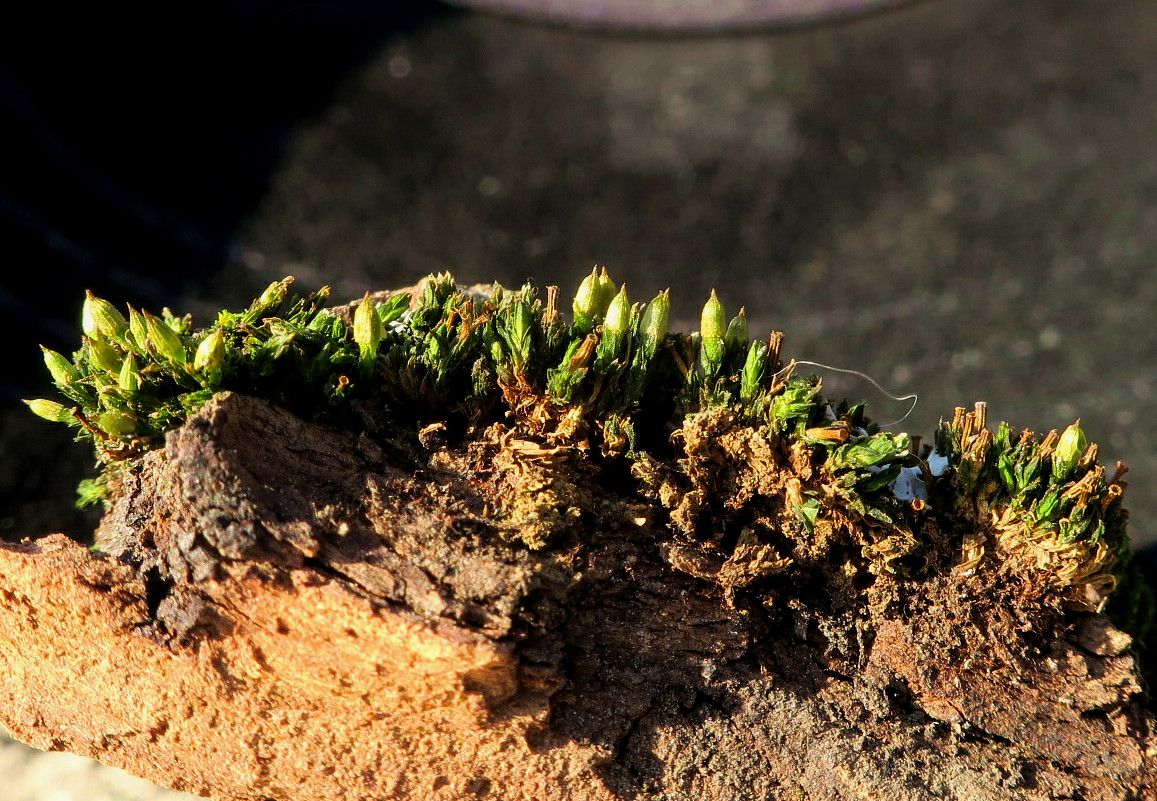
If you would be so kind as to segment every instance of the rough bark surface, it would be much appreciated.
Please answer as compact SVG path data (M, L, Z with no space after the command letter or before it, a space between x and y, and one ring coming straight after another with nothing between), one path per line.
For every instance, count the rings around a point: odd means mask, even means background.
M737 799L1150 799L1157 793L1157 745L1126 636L1097 614L1017 611L1015 582L934 570L921 578L882 587L868 607L850 608L823 578L760 605L735 602L665 535L663 516L614 482L576 464L566 492L587 500L569 538L543 553L505 545L492 501L511 490L522 468L501 471L472 452L437 445L388 453L372 441L311 424L260 401L228 395L212 402L126 478L98 536L108 556L53 537L0 549L0 722L32 745L90 755L172 787L220 799L602 799L726 801Z

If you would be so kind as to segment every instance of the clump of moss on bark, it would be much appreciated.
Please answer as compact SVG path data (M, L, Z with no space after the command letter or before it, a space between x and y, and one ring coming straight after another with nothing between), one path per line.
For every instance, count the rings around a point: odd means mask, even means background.
M775 575L852 556L849 586L943 566L947 548L959 574L1018 571L1035 577L1040 597L1049 604L1101 610L1117 584L1129 551L1122 502L1124 465L1108 471L1097 463L1097 447L1087 443L1078 423L1042 437L1004 425L989 430L983 404L954 413L929 445L871 422L862 404L827 399L818 376L801 375L796 362L782 359L783 334L751 340L744 310L730 317L714 291L704 306L698 331L669 331L669 292L637 303L601 269L584 278L566 319L557 288L461 289L448 274L431 276L414 290L370 296L344 308L326 308L328 290L294 295L290 278L274 283L244 311L222 311L206 329L165 309L159 317L87 296L80 348L70 357L45 349L45 361L65 402L43 399L28 402L35 414L72 426L80 439L91 441L107 477L131 466L219 391L263 397L310 420L425 445L434 440L481 443L488 470L511 478L492 511L509 539L531 548L548 548L582 511L582 497L564 477L577 464L618 477L667 517L672 563L720 584L732 598ZM82 499L92 503L106 497L106 480L82 486Z

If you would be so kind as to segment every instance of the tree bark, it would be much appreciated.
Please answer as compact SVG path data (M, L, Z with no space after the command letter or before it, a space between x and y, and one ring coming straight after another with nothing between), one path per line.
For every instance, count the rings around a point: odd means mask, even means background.
M35 747L83 753L171 787L219 799L544 799L670 801L760 799L1089 799L1150 799L1157 793L1157 741L1127 637L1101 615L1032 607L1015 577L930 567L915 577L877 576L870 587L843 587L838 563L750 603L719 577L728 567L672 539L662 509L582 458L527 452L504 463L510 440L449 447L426 435L424 447L385 449L373 440L306 422L262 401L233 395L216 398L121 482L98 536L101 554L56 537L0 548L0 723ZM573 501L566 534L550 549L538 552L505 544L507 519L494 511L550 457L553 480L541 489Z

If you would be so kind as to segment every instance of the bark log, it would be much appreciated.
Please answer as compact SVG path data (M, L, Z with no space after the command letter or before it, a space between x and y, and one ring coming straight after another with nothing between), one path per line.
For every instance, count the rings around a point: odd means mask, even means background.
M89 755L171 787L219 799L635 799L642 801L765 799L1147 799L1157 797L1157 742L1127 638L1101 615L1045 610L1024 614L1011 579L932 569L912 580L879 579L867 607L848 604L837 571L748 605L703 576L719 570L672 545L660 513L584 463L569 467L567 494L588 499L561 544L541 553L505 545L490 506L519 474L495 469L467 448L385 451L373 441L302 421L262 401L229 395L211 402L124 481L99 534L103 555L56 537L0 548L0 723L34 746Z

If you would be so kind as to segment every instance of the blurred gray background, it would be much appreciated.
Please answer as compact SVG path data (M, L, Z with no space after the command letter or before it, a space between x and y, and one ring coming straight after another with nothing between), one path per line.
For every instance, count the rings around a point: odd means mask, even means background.
M195 310L203 323L220 304L241 304L275 278L292 273L308 288L331 283L336 299L409 283L434 270L450 269L463 282L558 283L569 293L593 264L604 264L641 299L670 284L676 315L689 326L713 286L731 310L746 305L755 331L786 330L788 355L864 371L896 394L919 392L919 405L902 427L926 435L957 405L989 400L992 417L1042 431L1081 418L1105 461L1128 461L1134 541L1157 544L1157 449L1154 443L1157 281L1157 5L1150 0L932 0L826 24L715 35L654 35L548 27L426 3L294 5L248 0L225 10L194 9L142 40L102 15L68 30L37 8L0 34L0 123L10 144L0 156L0 240L5 243L0 324L10 358L0 392L0 535L11 540L61 529L83 540L94 520L71 509L72 486L90 467L86 451L25 412L17 399L47 392L36 343L72 350L84 286L121 302ZM829 389L868 400L882 421L907 411L862 380L832 374Z

